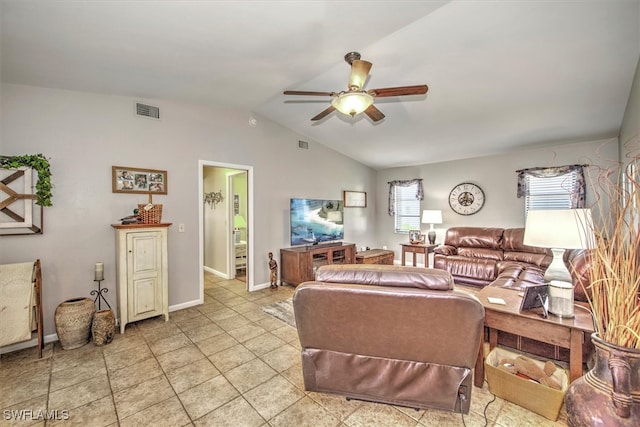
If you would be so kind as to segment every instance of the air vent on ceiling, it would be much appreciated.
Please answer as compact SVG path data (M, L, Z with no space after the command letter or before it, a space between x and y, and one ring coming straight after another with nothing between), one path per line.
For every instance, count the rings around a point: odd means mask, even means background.
M298 142L298 147L302 149L308 149L308 142L300 140Z
M159 119L159 108L157 107L152 106L139 103L136 103L136 114L142 116L151 118L155 119Z

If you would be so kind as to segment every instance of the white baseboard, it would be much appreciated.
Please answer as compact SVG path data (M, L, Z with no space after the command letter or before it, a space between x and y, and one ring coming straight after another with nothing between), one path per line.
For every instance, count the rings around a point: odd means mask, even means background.
M205 271L215 275L221 277L225 279L231 279L230 275L226 274L206 266L204 268Z
M171 312L196 306L204 304L203 303L203 301L199 299L195 300L194 300L170 306L169 307L169 312Z
M29 340L9 345L0 348L0 354L10 353L11 352L31 347L38 347L38 341L37 337ZM43 338L45 344L52 342L58 341L58 336L54 333L55 334L45 335Z
M252 292L255 291L265 289L269 287L270 285L270 283L262 283L264 284L259 284L254 286L254 288Z

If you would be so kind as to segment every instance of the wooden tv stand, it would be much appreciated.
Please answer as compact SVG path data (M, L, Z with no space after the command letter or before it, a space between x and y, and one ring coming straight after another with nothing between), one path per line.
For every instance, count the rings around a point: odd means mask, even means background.
M286 248L280 249L280 260L281 284L290 284L296 286L303 282L315 280L315 270L322 265L333 264L355 264L355 244L345 243L341 244L323 244Z

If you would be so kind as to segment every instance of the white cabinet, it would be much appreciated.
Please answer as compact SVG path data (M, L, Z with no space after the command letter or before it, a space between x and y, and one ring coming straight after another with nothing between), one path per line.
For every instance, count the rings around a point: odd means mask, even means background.
M113 225L116 230L116 248L117 294L120 325L120 332L124 333L126 324L140 320L161 315L165 315L165 321L168 321L168 253L167 249L168 229L170 223L155 224Z

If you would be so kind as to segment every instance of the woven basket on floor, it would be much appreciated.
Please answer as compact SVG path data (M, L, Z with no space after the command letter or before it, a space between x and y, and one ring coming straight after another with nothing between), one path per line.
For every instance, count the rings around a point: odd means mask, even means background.
M157 224L161 222L162 214L162 210L163 204L154 204L151 209L145 211L145 207L148 204L138 204L138 216L142 223L151 224Z

